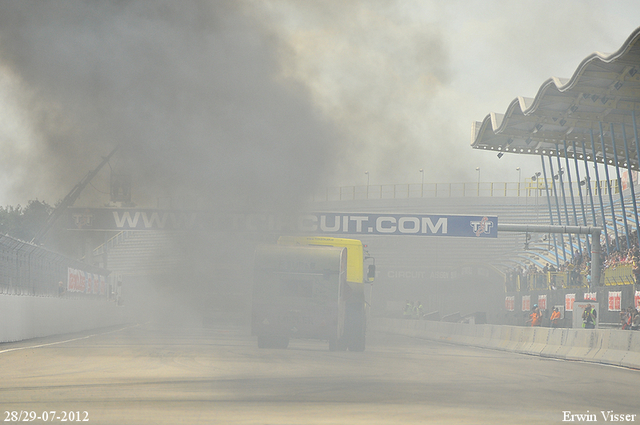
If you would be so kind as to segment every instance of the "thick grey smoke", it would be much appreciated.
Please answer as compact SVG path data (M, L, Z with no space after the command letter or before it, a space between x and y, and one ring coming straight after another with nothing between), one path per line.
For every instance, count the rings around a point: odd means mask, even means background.
M154 206L158 197L171 197L180 201L223 208L260 209L279 206L294 207L322 177L334 137L307 101L302 87L278 80L278 43L234 2L163 2L109 1L93 2L59 1L54 2L4 1L0 7L0 61L24 88L19 99L35 132L36 145L19 158L3 158L3 168L27 168L32 171L14 185L13 190L48 198L51 203L60 198L117 143L123 146L113 165L134 172L134 202Z
M313 175L316 166L299 160L278 171L285 174L297 165L306 171L302 180L295 179L297 189L309 184L360 185L367 181L364 171L370 170L371 184L416 183L422 176L417 169L424 168L426 182L476 181L480 165L483 181L514 181L516 165L522 168L522 178L539 170L539 158L507 155L504 159L469 149L471 124L493 111L503 113L515 96L534 96L541 83L551 76L570 77L581 59L595 50L612 52L637 25L638 2L620 1L617 8L598 1L536 2L473 1L457 2L387 0L372 2L319 2L244 0L233 2L140 3L132 2L0 2L0 97L7 88L2 75L10 75L21 87L16 92L40 131L28 149L2 145L5 174L0 175L0 188L9 174L14 182L14 195L36 191L38 197L64 174L65 182L54 188L60 198L96 160L79 170L81 162L69 160L109 152L105 147L120 142L131 145L151 164L181 154L171 166L185 168L181 158L194 165L193 157L212 164L211 156L227 159L208 174L234 176L238 182L271 184L262 161L277 152L254 149L253 142L271 140L290 154L293 147L309 153L309 157L336 165L321 176ZM138 187L138 203L142 192L168 197L176 175L142 170L135 183L162 183L161 193ZM207 150L206 156L189 142L205 139L216 142L217 151ZM311 103L336 130L326 138L327 126L317 122ZM197 166L183 173L205 185L211 182L196 175ZM257 165L237 164L235 157L246 159L250 150ZM236 202L247 203L231 186L225 185L232 193ZM314 148L332 154L318 156ZM547 29L533 37L536 27ZM24 172L42 166L43 172Z
M257 2L273 28L288 45L290 54L283 56L283 69L285 74L297 79L309 87L315 101L337 126L348 142L343 157L336 157L339 166L334 184L347 181L358 186L367 182L363 171L370 171L373 184L403 183L419 177L418 168L424 168L428 177L434 181L449 175L448 166L439 155L433 153L455 149L445 136L450 130L449 118L442 114L439 102L451 80L450 55L442 25L425 21L421 4L427 9L429 2L414 3L385 0L373 2L299 2L295 1ZM463 142L458 145L467 149L467 144Z
M616 5L594 0L539 1L469 0L460 1L416 0L334 1L259 0L252 3L269 17L268 22L295 54L285 58L284 70L310 88L315 101L349 139L349 151L337 174L345 185L363 185L368 180L363 171L370 170L371 184L418 183L423 175L426 182L473 182L478 179L477 166L482 169L482 181L515 182L520 176L515 167L521 167L523 179L540 170L540 158L508 154L500 161L495 154L470 149L472 122L481 120L490 112L504 113L509 103L518 96L533 97L542 83L552 76L570 78L581 60L594 51L614 52L637 26L640 3L630 0L615 1Z
M475 166L481 166L483 180L513 181L518 165L524 177L538 170L538 158L530 166L469 149L471 123L492 111L502 112L517 95L533 96L540 84L552 74L567 78L581 59L601 46L603 38L615 50L634 27L627 22L634 13L619 15L605 3L572 1L560 6L549 0L531 4L496 1L451 2L394 0L370 2L231 1L225 2L114 1L84 2L63 0L49 2L0 0L0 96L6 87L25 115L22 127L31 129L27 137L0 141L0 183L24 200L38 197L52 203L61 198L118 143L123 146L111 166L133 173L133 199L139 206L155 206L159 198L172 200L174 207L200 207L249 211L272 209L294 211L317 186L365 184L365 171L370 171L371 185L420 181L422 167L427 182L481 180ZM192 270L211 260L195 255L205 253L221 265L239 257L228 247L239 242L232 237L204 235L199 241L178 241L181 251L187 252ZM89 187L80 204L101 206L105 197ZM620 10L636 10L636 2L627 1ZM107 191L104 175L95 187ZM225 281L236 279L230 267ZM535 28L548 29L538 35Z
M339 145L332 129L313 108L302 85L283 79L278 60L283 48L269 32L243 11L244 3L232 2L113 1L83 2L62 0L53 2L23 1L0 2L0 64L19 88L13 91L32 129L32 144L18 154L1 159L3 168L18 176L10 190L53 203L62 197L118 143L122 146L110 166L133 174L133 201L140 206L155 207L159 198L171 198L173 208L201 208L249 212L253 211L294 212L330 171L328 166ZM222 305L231 293L245 295L250 274L251 242L230 234L201 234L188 238L175 238L174 253L184 259L174 273L165 274L163 283L153 279L154 291L173 297L184 297L184 304L203 304L214 297ZM104 194L91 198L94 189L89 188L79 204L100 207L105 201ZM95 187L109 188L103 182L95 181Z

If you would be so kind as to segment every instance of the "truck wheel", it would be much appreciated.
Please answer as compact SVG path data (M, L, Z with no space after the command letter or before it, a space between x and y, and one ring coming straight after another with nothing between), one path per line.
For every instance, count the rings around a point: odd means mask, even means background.
M348 347L348 340L347 340L343 337L337 341L337 350L340 351L346 351Z
M261 349L265 348L269 348L269 338L265 335L260 334L257 338L258 348L262 348Z
M337 351L337 340L335 339L330 339L329 342L329 351Z
M347 339L349 351L360 352L365 350L366 321L364 311L364 305L354 305L352 304L349 310L349 317L348 328L349 330Z
M329 340L329 350L332 351L346 351L348 347L348 343L346 339L344 337L339 339L338 340L334 339Z
M284 349L288 347L289 342L289 338L286 336L266 335L262 334L258 336L258 348Z
M276 338L276 346L275 348L283 349L287 349L287 348L289 344L289 337L283 336L281 336Z
M365 335L363 334L361 335L355 336L350 340L349 347L349 351L357 352L361 352L365 351Z

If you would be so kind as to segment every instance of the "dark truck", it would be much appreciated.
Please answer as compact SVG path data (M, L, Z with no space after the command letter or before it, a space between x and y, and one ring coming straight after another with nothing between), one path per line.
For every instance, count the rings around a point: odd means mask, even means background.
M290 338L320 339L328 341L330 350L342 350L361 351L365 350L366 312L363 271L364 251L362 243L356 240L333 238L281 238L276 246L266 246L257 248L255 258L254 283L252 310L252 333L258 337L258 346L262 348L286 348ZM374 268L370 265L369 281L373 280Z

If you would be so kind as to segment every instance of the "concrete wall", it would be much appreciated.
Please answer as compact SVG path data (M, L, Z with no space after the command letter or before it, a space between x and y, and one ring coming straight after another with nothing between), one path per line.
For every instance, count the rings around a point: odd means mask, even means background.
M103 300L7 295L0 294L0 343L73 332L125 323L125 316L122 307L117 307L114 302Z
M572 360L580 360L640 369L640 332L614 329L577 329L509 326L503 325L476 325L418 320L384 319L371 319L370 328L382 332L399 334L414 337L453 343L541 356Z

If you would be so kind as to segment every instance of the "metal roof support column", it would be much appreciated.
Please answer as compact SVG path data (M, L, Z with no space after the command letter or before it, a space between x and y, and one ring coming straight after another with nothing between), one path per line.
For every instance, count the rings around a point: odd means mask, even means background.
M563 174L562 170L560 157L559 152L559 146L557 146L556 153L557 162L558 166L558 179L561 190L564 208L565 213L566 225L570 225L566 195L564 185L562 174ZM569 244L572 263L574 258L574 251L572 237L569 233ZM566 263L566 258L564 260Z
M636 235L638 239L639 244L638 245L640 248L640 224L638 218L638 213L637 204L631 166L630 157L627 140L625 127L623 122L622 127L622 132L624 143L627 167L629 178L629 182L634 212L634 218L636 226Z
M544 155L540 155L542 166L543 175L545 183L546 194L547 198L547 203L549 208L550 220L550 224L554 226L553 219L553 215L551 205L550 193L549 190L548 183L544 161ZM556 262L556 266L559 266L559 260L557 246L555 232L553 235Z
M564 148L565 160L567 171L567 175L569 184L570 196L572 204L573 215L574 219L574 225L579 226L575 202L574 194L572 186L572 182L570 170L568 153L567 150L567 144L565 139L563 142ZM582 250L581 239L578 233L577 237L578 250L581 256L582 254ZM574 157L576 156L574 150Z
M553 157L549 156L550 171L552 177L553 191L555 199L557 213L558 215L558 225L562 225L561 220L561 216L560 212L558 196L557 191L557 186L554 180L553 176L554 172L553 167L552 158ZM566 250L564 244L564 238L562 234L560 234L560 242L562 247L563 261L566 262ZM559 267L559 262L558 265Z
M620 172L619 162L615 140L613 123L610 123L610 129L612 141L614 156L615 165L616 171L617 183L621 205L623 221L623 225L624 225L627 250L630 248L629 233L628 224L627 220L625 207L624 202L623 190Z
M578 158L575 141L576 140L572 141L572 146L574 154L574 165L576 173L576 179L578 183L578 190L580 201L583 220L583 225L588 226L587 218L581 187L581 183L578 164ZM586 237L585 235L587 251L589 253L591 250L591 248L588 234ZM588 178L585 182L588 183Z
M599 242L597 243L592 244L591 267L591 276L592 278L589 284L589 289L591 289L595 286L599 286L601 281L602 262L601 255L601 247L599 241L600 239L600 233L599 229L594 229L592 236L592 240L596 240Z
M599 185L599 174L597 166L595 144L592 130L590 130L590 134L592 149L594 166L595 170L596 178L596 183L598 186L598 193L600 206L601 210L602 220L602 225L605 235L605 243L607 254L608 255L610 254L608 233L607 231L605 213L603 201L602 196L602 191Z
M636 155L640 166L640 144L638 136L638 130L636 122L635 110L632 110L632 117L634 130L634 134L636 150ZM640 245L640 231L638 231L638 241ZM638 215L636 211L636 221L638 221Z
M608 161L606 155L606 151L604 139L604 135L601 121L599 122L600 130L600 134L602 149L606 181L609 196L611 213L612 217L612 221L615 237L616 251L620 252L619 239L619 235L617 229L617 222L615 214L613 199L609 174L608 169Z
M585 169L585 173L586 185L589 196L592 216L594 226L597 226L597 220L595 210L595 206L593 198L593 193L588 166L588 163L586 151L586 147L584 142L582 142L583 160ZM595 152L593 152L593 159L595 165Z

